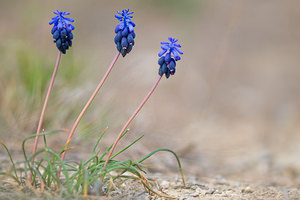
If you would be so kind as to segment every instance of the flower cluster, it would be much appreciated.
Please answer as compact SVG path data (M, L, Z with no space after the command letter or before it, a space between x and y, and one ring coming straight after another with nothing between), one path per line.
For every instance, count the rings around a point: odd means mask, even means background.
M129 9L125 9L127 10L122 10L122 12L118 11L116 12L120 15L115 15L115 16L121 23L116 26L115 31L116 35L114 39L114 41L116 45L117 50L121 53L123 57L131 51L133 46L134 46L134 39L136 35L135 34L134 29L135 25L133 21L130 19L134 16L130 16L135 12L129 12Z
M158 56L160 57L158 61L158 63L160 66L159 70L159 74L161 77L164 73L167 79L170 75L174 75L176 70L175 68L176 66L176 61L180 60L181 59L179 55L184 53L178 48L181 48L181 45L176 43L179 40L174 38L168 37L170 38L168 38L170 42L161 42L162 46L161 45L162 50L159 52ZM166 54L164 57L163 55L166 53ZM169 52L166 51L170 50L169 51Z
M57 10L57 11L53 13L57 15L58 16L53 17L51 21L49 23L51 26L53 23L53 27L51 31L54 41L55 42L57 47L61 52L65 54L67 49L72 46L72 41L73 37L72 30L74 30L74 26L70 23L73 22L74 22L74 20L70 18L65 17L65 16L71 14L68 12L61 12Z

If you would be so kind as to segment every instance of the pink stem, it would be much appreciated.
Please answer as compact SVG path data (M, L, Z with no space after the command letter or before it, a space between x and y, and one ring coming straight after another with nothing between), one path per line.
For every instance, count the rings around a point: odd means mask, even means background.
M103 168L105 168L107 165L109 161L110 157L111 157L114 150L122 135L125 131L131 122L135 117L147 101L156 88L162 77L163 76L159 76L159 77L155 83L150 91L139 106L127 122L124 126L120 132L113 145L109 152L109 153ZM101 178L102 180L102 177Z
M78 117L73 126L69 134L69 136L67 140L66 144L64 148L64 150L67 149L73 135L75 131L75 130L84 114L90 105L97 94L98 92L101 88L104 82L108 76L117 60L120 54L119 51L114 58L111 64L106 72L104 76L93 93L85 106ZM65 157L66 151L62 153L61 157L62 161L63 161ZM61 170L61 165L60 168Z
M54 70L52 76L51 80L46 96L42 110L41 115L39 121L37 130L35 140L33 152L33 155L35 154L37 149L38 142L39 136L40 131L41 133L41 129L44 117L45 112L47 105L52 89L56 75L56 74L58 70L59 65L61 56L61 51L59 51L58 54ZM31 167L33 166L35 157L34 156L33 157L31 163ZM32 181L32 174L30 171L30 181Z

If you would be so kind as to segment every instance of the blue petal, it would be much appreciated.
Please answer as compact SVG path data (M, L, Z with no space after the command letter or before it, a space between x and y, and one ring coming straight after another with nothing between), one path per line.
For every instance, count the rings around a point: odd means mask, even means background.
M68 26L70 25L70 22L66 21L64 21L65 25Z
M174 48L178 53L183 54L183 51L182 51L176 47Z
M169 42L162 42L160 43L164 45L165 44L169 45Z
M174 46L177 47L181 48L181 45L176 43L174 43Z
M49 25L51 25L57 20L53 20L49 22Z
M134 28L136 26L134 22L130 21L129 24L131 24Z
M168 39L171 43L173 40L173 38L172 37L168 37Z
M63 28L63 23L61 22L59 22L57 26L60 30L61 29Z
M180 58L180 57L176 51L172 51L173 54L176 61L181 59Z
M166 50L161 50L158 54L159 58L160 57L166 53L168 51Z
M74 19L69 18L65 18L67 21L74 22Z
M124 22L121 22L119 25L120 30L123 30L125 26Z
M122 19L124 18L117 15L115 15L115 19L116 18L120 21L124 20Z
M69 22L65 21L66 28L69 32L70 31L74 30L75 27L71 24Z
M171 47L168 45L164 45L160 47L163 48L161 49L167 50Z
M133 19L133 16L130 16L134 13L133 11L129 12L129 9L124 9L126 10L122 10L122 12L118 11L116 12L119 14L114 16L120 21L124 23L120 23L119 26L120 30L122 30L126 27L128 26L129 30L129 32L133 33L134 32L135 22L134 24L131 20L132 17ZM120 17L119 15L121 15Z
M128 25L129 29L130 30L128 31L132 33L134 30L133 26L130 24Z

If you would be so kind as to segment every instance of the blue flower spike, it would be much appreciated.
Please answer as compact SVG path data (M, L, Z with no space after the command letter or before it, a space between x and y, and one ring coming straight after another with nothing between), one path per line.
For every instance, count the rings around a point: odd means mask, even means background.
M183 52L178 48L181 48L181 45L177 43L178 41L179 40L171 37L170 37L167 39L171 42L161 42L161 46L162 50L158 53L159 58L158 63L160 66L159 70L159 74L161 77L164 73L167 79L170 75L174 75L176 71L175 66L176 68L176 61L180 60L182 58L178 55L181 54L182 56ZM165 56L162 55L166 54L165 55Z
M72 31L76 28L70 23L74 22L74 20L65 16L69 15L71 13L65 11L61 12L58 10L53 12L56 16L52 18L53 19L49 22L49 26L53 24L53 29L52 27L51 33L53 36L53 40L57 47L59 51L60 51L64 54L66 53L66 49L67 51L72 45L73 34Z
M135 12L129 12L129 9L125 9L127 10L122 10L122 12L118 11L116 12L119 14L114 16L120 21L120 24L117 25L115 29L116 37L115 35L114 41L116 45L117 50L121 53L124 58L132 49L134 45L134 39L136 35L134 31L135 23L131 20L133 17L134 16L130 16Z

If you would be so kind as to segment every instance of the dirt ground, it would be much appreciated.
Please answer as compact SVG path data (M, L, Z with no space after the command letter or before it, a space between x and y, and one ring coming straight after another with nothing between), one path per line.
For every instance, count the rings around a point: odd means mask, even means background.
M135 17L137 38L134 50L126 59L119 60L104 86L100 96L96 98L94 103L79 127L72 144L75 150L70 154L68 159L82 159L88 154L99 132L108 125L109 132L102 140L104 146L110 145L123 125L155 81L157 72L157 54L159 50L159 42L170 36L178 37L183 47L184 54L178 63L176 75L167 80L163 79L154 94L130 127L130 133L120 142L120 147L127 145L142 134L144 138L119 159L138 159L158 148L169 148L175 151L180 157L186 179L186 187L182 187L175 159L167 153L161 153L148 160L147 164L152 166L149 170L147 176L153 179L153 188L160 193L179 199L278 199L283 200L300 199L300 87L300 56L300 3L296 0L279 0L253 1L241 0L225 1L217 0L207 1L189 0L157 1L135 0L109 3L102 1L47 1L43 4L38 1L31 0L26 3L7 2L0 7L0 31L1 55L14 55L12 49L19 45L14 41L19 41L41 53L50 57L56 57L56 51L49 48L53 42L48 40L50 27L41 25L41 21L46 24L52 16L51 12L59 7L71 11L76 17L76 24L74 44L72 48L72 56L85 64L77 80L82 80L82 85L68 85L59 91L50 103L50 112L46 117L45 125L47 130L70 127L79 110L74 109L69 113L62 111L65 106L81 107L102 75L113 56L114 48L111 44L113 36L108 30L113 29L116 22L106 16L113 16L113 12L127 7L135 11ZM15 97L5 89L3 81L6 74L2 72L0 89L1 95L0 138L12 152L16 160L22 160L20 146L24 137L32 134L35 130L40 107L24 112L25 106L10 105ZM43 194L25 187L18 187L10 181L2 180L0 186L0 199L53 199L52 194ZM162 199L161 197L148 195L140 183L130 181L109 194L109 199ZM49 147L60 148L65 142L60 138L49 138ZM1 58L0 65L5 69L14 69L15 61ZM0 149L0 160L2 164L7 162L7 154ZM60 87L62 79L58 78L58 83ZM87 199L98 199L91 195Z
M181 200L188 199L198 199L213 200L220 199L224 200L257 199L267 200L280 199L296 200L300 198L300 193L298 188L290 188L282 186L263 184L234 181L228 180L222 177L214 178L208 178L202 177L200 180L195 177L186 177L186 184L184 187L181 179L175 178L161 174L157 174L148 178L154 181L149 182L151 186L159 195L156 195L147 193L141 183L131 180L125 182L113 190L100 196L95 196L95 194L90 194L86 197L80 196L75 196L71 199L131 199L137 200L142 199L148 200L161 199L177 199ZM1 195L0 200L21 199L66 199L56 194L45 192L40 192L33 188L16 185L10 182L1 181L0 190Z

